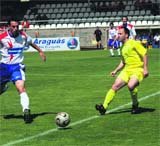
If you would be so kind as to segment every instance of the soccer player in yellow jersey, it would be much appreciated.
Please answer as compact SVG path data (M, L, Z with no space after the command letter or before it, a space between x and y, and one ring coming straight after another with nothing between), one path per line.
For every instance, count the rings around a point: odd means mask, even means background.
M118 38L123 44L122 48L121 49L122 58L119 65L116 68L116 69L111 72L111 76L115 76L117 72L121 70L120 74L117 77L111 88L107 93L103 104L96 104L95 108L98 110L101 115L104 115L108 107L108 106L113 99L113 98L118 90L127 85L131 95L132 101L132 109L131 113L134 114L138 113L139 112L138 108L137 91L138 93L137 87L144 77L147 77L149 73L148 72L147 64L148 60L147 55L147 50L138 42L132 39L129 39L129 34L130 34L129 30L125 27L123 27L119 29L118 34Z

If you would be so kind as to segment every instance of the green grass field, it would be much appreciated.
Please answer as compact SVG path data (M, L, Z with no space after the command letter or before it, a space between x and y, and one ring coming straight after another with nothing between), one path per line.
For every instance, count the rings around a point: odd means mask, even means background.
M25 124L23 120L19 97L14 86L10 82L8 91L0 97L0 145L7 146L11 145L20 146L160 146L160 49L149 50L149 66L150 76L144 80L139 87L139 99L144 99L139 103L142 110L141 114L131 115L130 112L131 105L125 105L131 102L130 95L128 89L124 88L118 92L114 100L110 106L108 111L114 111L104 116L100 116L94 107L96 103L102 103L105 95L107 91L111 86L114 80L109 74L119 62L120 58L118 57L109 57L109 51L94 51L46 52L47 60L45 63L41 61L37 53L25 53L25 63L27 68L26 73L26 81L27 91L30 97L30 106L34 118L32 124ZM56 113L63 111L70 113L71 118L71 122L68 128L64 129L57 129L54 120Z

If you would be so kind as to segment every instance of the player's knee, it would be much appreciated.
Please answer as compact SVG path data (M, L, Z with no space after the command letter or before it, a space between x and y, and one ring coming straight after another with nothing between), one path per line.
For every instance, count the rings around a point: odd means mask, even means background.
M133 91L135 87L136 86L129 85L128 83L128 89L131 91Z
M112 88L115 92L116 91L120 89L120 87L118 85L114 84L113 83Z
M20 87L16 89L18 90L17 91L20 93L26 92L25 88L21 87Z

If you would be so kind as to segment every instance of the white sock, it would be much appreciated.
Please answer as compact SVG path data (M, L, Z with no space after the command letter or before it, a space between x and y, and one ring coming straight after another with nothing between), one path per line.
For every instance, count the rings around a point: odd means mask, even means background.
M20 94L20 102L22 106L24 112L25 109L29 109L29 98L26 92L24 92Z
M118 55L122 55L120 53L120 49L117 49Z
M111 56L115 56L114 55L113 49L109 49L110 51Z

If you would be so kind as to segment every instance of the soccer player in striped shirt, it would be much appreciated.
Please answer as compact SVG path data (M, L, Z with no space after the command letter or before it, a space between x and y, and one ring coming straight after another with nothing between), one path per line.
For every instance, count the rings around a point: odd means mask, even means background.
M8 21L8 29L1 34L0 35L0 52L1 56L0 65L0 94L1 94L6 91L8 87L7 84L8 82L12 81L16 87L17 90L20 96L20 102L22 106L22 109L24 113L24 119L25 123L30 123L32 119L31 118L30 110L29 105L29 98L27 92L26 94L25 81L25 70L24 72L25 66L26 65L22 64L24 58L23 54L23 50L30 45L39 52L39 54L43 61L45 61L46 57L43 52L36 44L32 43L32 39L24 32L19 30L19 25L18 21L13 18L12 19Z

